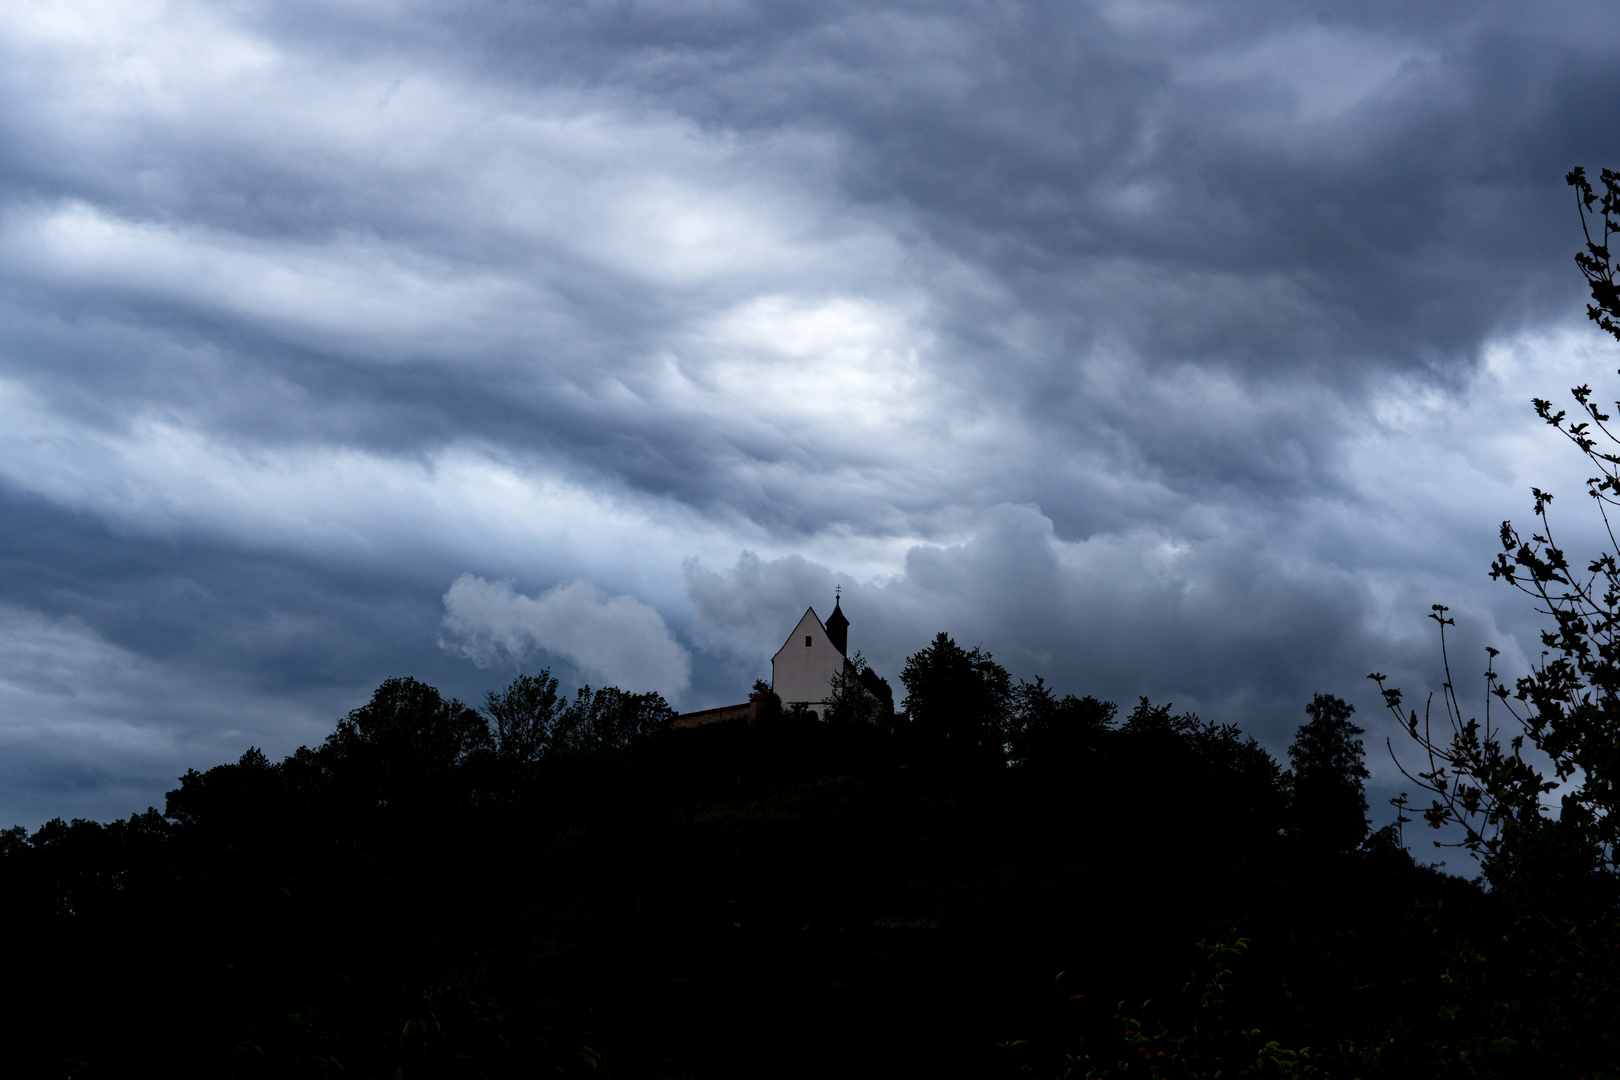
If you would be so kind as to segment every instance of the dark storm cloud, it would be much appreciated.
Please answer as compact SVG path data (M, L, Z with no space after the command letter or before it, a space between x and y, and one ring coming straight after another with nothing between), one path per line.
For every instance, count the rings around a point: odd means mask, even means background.
M1597 5L1268 5L984 4L793 4L462 7L454 25L490 23L484 46L512 78L598 86L733 132L824 132L840 140L839 181L857 200L894 211L1052 316L1057 302L1076 306L1073 323L1129 337L1143 354L1177 361L1213 356L1260 368L1350 357L1413 362L1464 354L1502 321L1567 304L1567 290L1546 280L1569 210L1555 177L1616 119L1613 20Z
M108 4L20 3L0 17L0 478L6 509L0 589L0 734L11 748L0 807L23 817L154 797L165 776L259 742L278 752L314 737L380 677L410 670L471 698L521 664L550 663L571 677L665 678L685 705L735 700L804 606L845 584L862 646L889 673L940 628L1079 693L1150 694L1252 727L1279 749L1310 690L1346 690L1373 666L1421 682L1434 667L1416 622L1435 598L1468 612L1477 641L1530 642L1534 621L1480 582L1494 529L1530 482L1579 483L1538 438L1520 403L1614 364L1581 328L1573 207L1560 178L1569 165L1617 162L1620 21L1600 5L790 3ZM613 652L621 637L646 642L650 667ZM43 655L61 657L60 677L34 678Z

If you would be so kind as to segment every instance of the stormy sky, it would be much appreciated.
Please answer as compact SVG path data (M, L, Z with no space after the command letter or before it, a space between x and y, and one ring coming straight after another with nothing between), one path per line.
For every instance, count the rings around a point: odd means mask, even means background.
M1620 18L1604 3L965 2L633 2L12 0L0 16L0 823L119 816L157 802L183 769L317 742L385 676L410 673L472 702L522 669L661 692L682 709L740 701L807 604L825 614L842 584L852 641L897 688L902 661L939 630L990 651L1016 675L1130 704L1140 694L1243 727L1280 754L1316 690L1351 699L1370 732L1375 819L1395 787L1369 670L1419 696L1439 683L1429 604L1452 606L1464 689L1489 643L1522 672L1539 624L1527 601L1485 577L1502 518L1526 518L1530 484L1550 488L1571 549L1597 545L1578 460L1527 405L1588 380L1613 397L1620 351L1586 323L1569 167L1620 164Z

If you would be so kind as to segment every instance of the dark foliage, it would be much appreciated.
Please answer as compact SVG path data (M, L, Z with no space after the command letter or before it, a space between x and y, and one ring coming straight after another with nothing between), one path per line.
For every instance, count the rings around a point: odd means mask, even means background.
M1499 977L1472 947L1494 901L1470 885L1418 867L1397 848L1299 850L1315 833L1288 840L1289 792L1275 760L1236 730L1142 700L1121 723L1112 703L1055 694L1041 681L1011 687L990 658L940 637L909 666L908 703L933 715L886 724L815 721L762 709L758 722L671 732L662 699L602 688L564 698L548 673L518 678L477 713L411 679L389 680L321 745L273 763L260 753L183 778L164 808L108 825L80 821L0 834L0 905L15 933L1 1008L17 1075L389 1076L821 1076L836 1073L990 1075L1015 1066L995 1045L1017 1034L1030 1067L1055 1072L1078 1045L1103 1068L1157 1054L1242 1075L1241 1051L1267 1067L1395 1077L1445 1061L1451 1033L1490 1031L1441 974L1462 972L1471 988ZM1157 1035L1111 1019L1120 999L1147 1000ZM1195 994L1174 993L1199 939L1210 939ZM1041 987L1065 967L1064 992L1048 1000ZM978 702L976 715L940 696L948 689Z
M973 769L999 766L1004 762L1005 737L1012 700L1011 676L981 649L964 650L946 634L941 632L930 646L908 658L900 678L907 691L901 730L905 753L919 763Z
M855 666L857 678L870 695L880 704L882 718L887 721L892 721L895 710L893 691L887 679L877 674L873 669L866 665L857 650L856 656L851 662Z
M1285 775L1291 797L1289 830L1311 850L1346 852L1359 848L1368 836L1368 810L1363 786L1369 775L1364 765L1363 729L1350 721L1355 707L1334 696L1317 694L1306 710L1311 720L1300 728L1288 752L1292 769Z
M1068 770L1080 766L1099 748L1103 734L1112 724L1118 707L1089 696L1080 700L1069 694L1059 700L1043 679L1038 678L1034 684L1021 681L1013 691L1007 742L1010 758L1014 764L1030 770Z
M327 739L315 768L338 775L335 787L359 802L383 807L400 800L440 799L458 776L457 768L494 745L486 721L474 710L453 699L445 702L436 690L411 678L394 678L379 686L368 704L347 714Z
M558 693L558 680L550 675L549 670L543 670L537 675L520 674L502 693L490 692L486 695L485 712L490 718L495 746L502 760L513 764L532 763L562 743L559 721L565 703Z
M886 727L892 724L893 715L892 694L886 682L873 673L861 653L857 651L832 678L828 696L821 711L821 719L834 724L880 724Z

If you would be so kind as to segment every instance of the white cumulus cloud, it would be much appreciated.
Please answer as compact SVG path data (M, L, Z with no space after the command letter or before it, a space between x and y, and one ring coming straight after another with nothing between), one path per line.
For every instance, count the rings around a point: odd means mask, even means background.
M578 580L560 584L537 597L523 596L510 581L492 581L464 572L442 597L446 609L440 646L486 667L505 661L516 666L537 649L565 659L589 678L636 692L655 690L673 698L687 691L691 676L691 659L654 608L628 595L604 598L590 581Z

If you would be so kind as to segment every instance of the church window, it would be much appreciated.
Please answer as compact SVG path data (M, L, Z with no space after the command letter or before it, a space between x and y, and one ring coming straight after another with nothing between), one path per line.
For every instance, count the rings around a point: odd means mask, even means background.
M805 640L805 646L809 648L812 644L812 635L806 635Z

